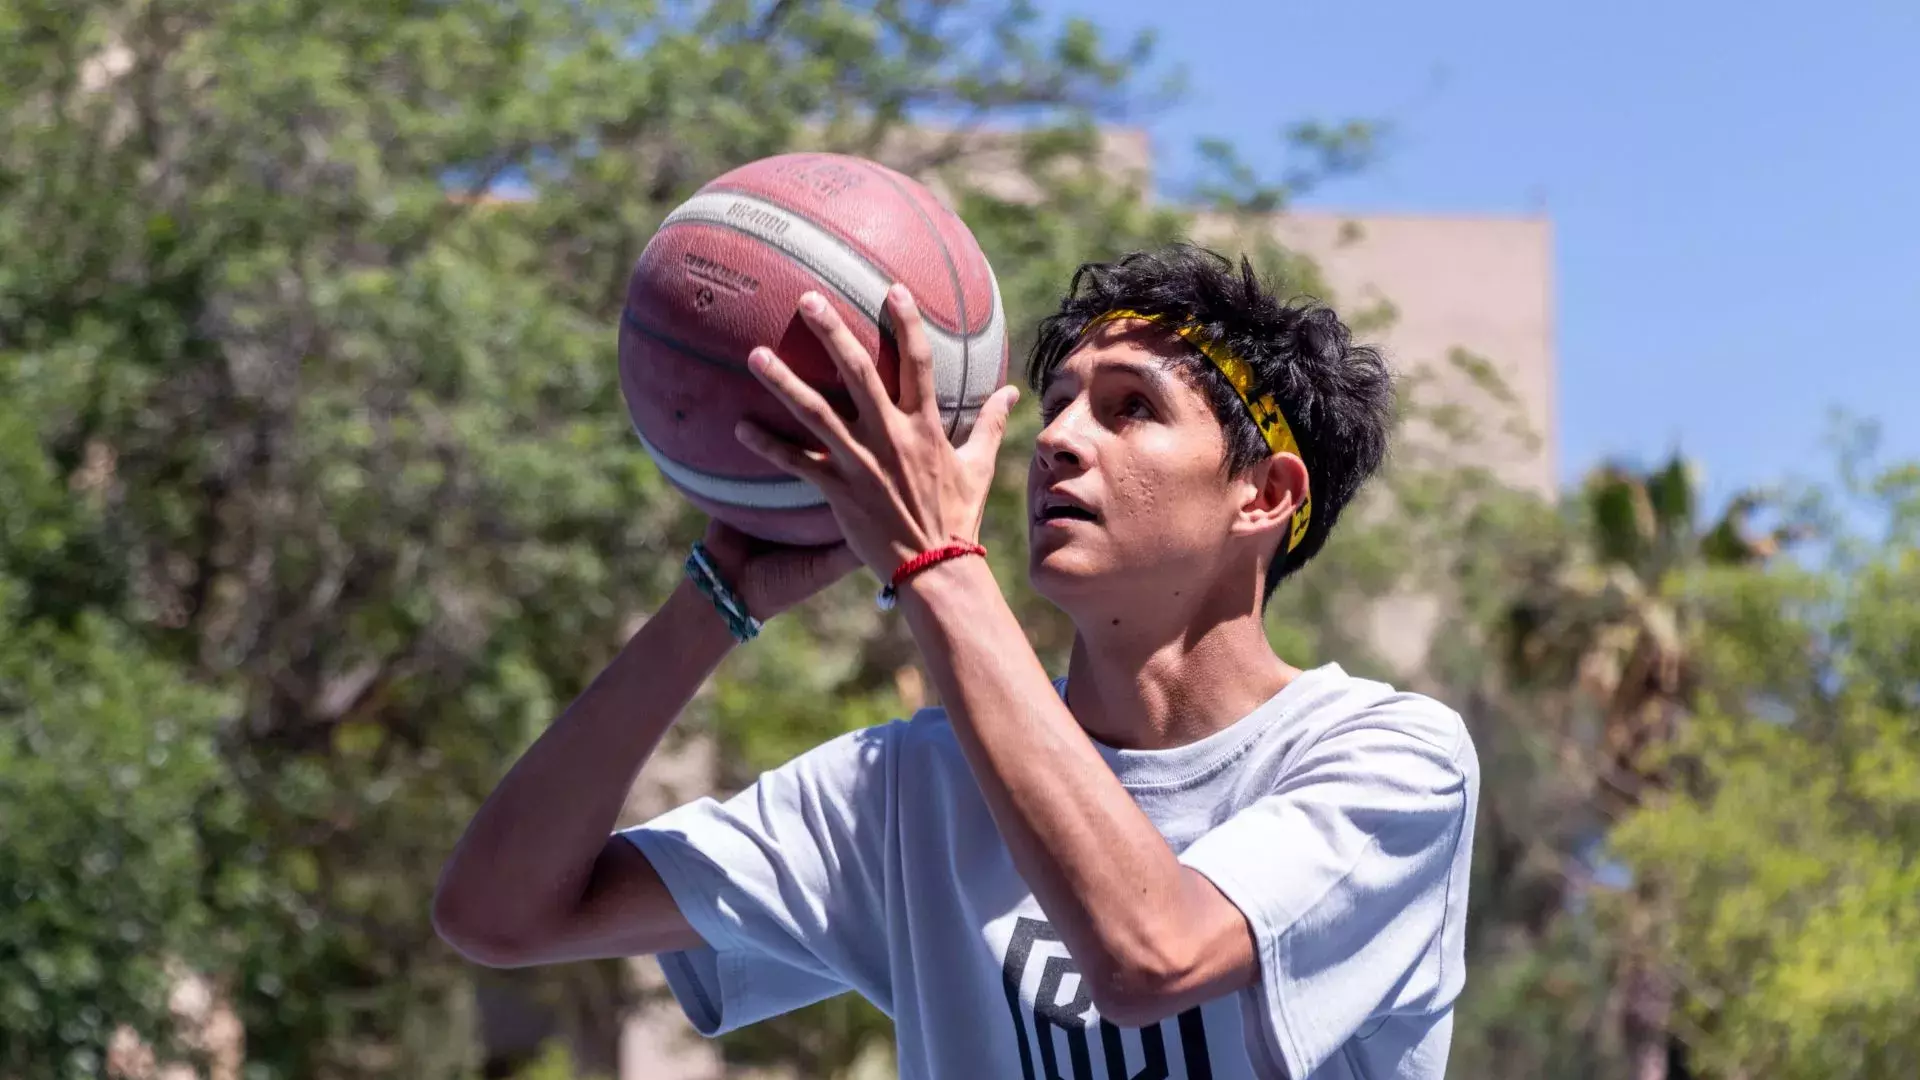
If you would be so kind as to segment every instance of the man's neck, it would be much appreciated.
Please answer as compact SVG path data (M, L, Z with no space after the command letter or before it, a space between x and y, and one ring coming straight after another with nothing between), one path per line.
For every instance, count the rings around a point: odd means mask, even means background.
M1075 718L1090 735L1109 746L1126 749L1165 749L1194 742L1235 723L1275 695L1301 673L1273 653L1257 609L1145 636L1134 627L1079 629L1070 660L1068 701Z

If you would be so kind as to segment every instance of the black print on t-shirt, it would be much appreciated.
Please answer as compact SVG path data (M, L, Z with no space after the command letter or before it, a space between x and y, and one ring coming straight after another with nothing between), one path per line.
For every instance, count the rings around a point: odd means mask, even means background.
M1064 949L1036 956L1035 943L1061 941L1048 921L1021 917L1016 920L1003 963L1003 983L1017 1039L1024 1080L1170 1080L1164 1021L1144 1028L1121 1028L1104 1019L1097 1021L1106 1067L1104 1077L1094 1074L1088 1040L1087 1015L1093 1010L1088 988ZM1195 1006L1174 1019L1186 1080L1211 1080L1212 1072L1201 1008ZM1024 1013L1019 990L1033 964L1041 964L1040 982L1030 1017L1039 1060L1036 1074L1034 1046L1029 1043L1027 1017ZM1136 1041L1146 1062L1136 1073L1126 1072L1126 1045ZM1054 1029L1066 1033L1068 1071L1062 1072ZM1073 975L1074 993L1063 1002L1061 991L1068 975Z

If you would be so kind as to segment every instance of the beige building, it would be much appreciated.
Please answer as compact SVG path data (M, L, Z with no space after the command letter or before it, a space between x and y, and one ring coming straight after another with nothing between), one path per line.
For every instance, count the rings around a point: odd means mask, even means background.
M1480 455L1507 483L1545 493L1553 489L1556 468L1552 315L1551 229L1547 219L1534 217L1451 217L1386 214L1352 215L1314 211L1277 217L1272 228L1282 243L1315 259L1342 309L1385 301L1393 310L1392 321L1376 338L1390 361L1403 372L1432 379L1425 390L1437 402L1455 402L1471 410L1494 403L1491 395L1448 359L1458 351L1485 361L1513 397L1511 417L1489 410L1484 417Z
M1269 225L1279 242L1315 260L1342 314L1388 304L1393 321L1373 337L1396 368L1420 386L1421 400L1456 404L1481 437L1467 453L1511 485L1548 493L1556 476L1551 228L1539 217L1433 216L1305 211L1276 216ZM709 1044L694 1034L675 1006L667 1003L636 1014L625 1028L619 1055L621 1080L717 1080L725 1074ZM630 806L629 820L638 820L709 790L710 754L695 745L676 759L652 763ZM1412 594L1384 605L1374 615L1374 636L1386 658L1409 670L1424 654L1433 606ZM1034 189L1009 145L967 148L981 180L998 194L1014 198ZM1107 136L1104 167L1111 173L1131 173L1145 184L1150 178L1151 150L1143 131L1116 130ZM1452 358L1458 354L1480 358L1512 397L1505 407ZM633 962L643 985L662 985L654 960ZM1224 249L1228 244L1208 234L1219 226L1201 223L1202 239ZM891 1062L875 1062L875 1076L892 1076ZM1422 440L1416 436L1398 453L1420 453ZM904 146L896 159L916 156Z
M1548 494L1556 477L1550 225L1542 218L1450 217L1312 212L1285 215L1272 223L1276 236L1290 248L1315 258L1342 311L1386 302L1393 319L1375 339L1406 381L1411 399L1424 408L1451 409L1466 437L1444 440L1432 437L1429 424L1416 420L1392 451L1402 458L1437 452L1488 468L1506 484ZM1376 604L1368 615L1372 642L1383 658L1401 672L1415 673L1424 662L1441 607L1431 595L1406 593ZM1484 379L1488 372L1498 379L1493 390Z

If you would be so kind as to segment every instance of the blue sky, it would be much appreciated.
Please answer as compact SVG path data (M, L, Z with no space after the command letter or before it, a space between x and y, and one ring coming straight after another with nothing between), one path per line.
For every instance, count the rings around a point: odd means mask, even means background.
M1217 0L1173 6L1151 0L1043 0L1050 15L1083 14L1116 33L1155 28L1162 62L1185 69L1188 91L1180 105L1144 115L1168 180L1193 172L1195 137L1227 136L1255 163L1281 164L1280 129L1300 119L1380 118L1392 126L1385 158L1365 174L1336 182L1301 203L1324 208L1449 213L1544 213L1554 222L1562 471L1569 478L1609 454L1651 459L1677 444L1702 464L1712 494L1785 478L1829 476L1832 408L1881 422L1886 456L1920 457L1920 262L1920 1L1838 0L1830 5L1670 1L1580 5L1504 0L1326 4Z

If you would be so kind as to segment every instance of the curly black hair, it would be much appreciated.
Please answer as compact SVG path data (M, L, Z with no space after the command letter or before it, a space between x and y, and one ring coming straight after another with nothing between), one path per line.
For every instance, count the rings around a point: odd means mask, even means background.
M1264 595L1269 598L1279 582L1318 553L1343 510L1385 459L1393 415L1393 378L1377 349L1353 342L1350 331L1329 307L1309 299L1282 302L1243 255L1238 266L1218 253L1185 243L1125 256L1113 262L1084 264L1077 270L1056 312L1042 321L1029 358L1028 383L1040 397L1063 361L1076 349L1092 319L1115 309L1130 309L1197 327L1202 334L1243 358L1253 370L1257 389L1273 393L1297 440L1310 478L1314 504L1309 529L1298 546L1269 566ZM1235 476L1266 458L1271 451L1247 408L1224 377L1195 349L1177 369L1208 396L1226 437L1225 471Z

